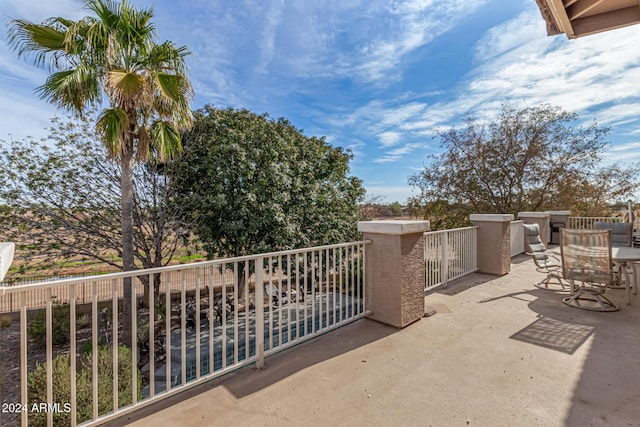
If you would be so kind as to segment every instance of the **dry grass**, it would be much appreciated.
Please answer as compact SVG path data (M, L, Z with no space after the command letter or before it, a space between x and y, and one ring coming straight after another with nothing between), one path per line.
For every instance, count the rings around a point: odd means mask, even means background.
M107 263L81 257L77 257L48 261L31 259L27 268L25 261L16 256L11 268L8 273L5 280L14 280L19 282L56 276L60 277L120 271L115 267ZM179 247L176 251L169 265L182 264L193 262L202 261L206 259L206 255L195 254L189 248L183 247ZM114 252L112 257L116 263L118 259Z

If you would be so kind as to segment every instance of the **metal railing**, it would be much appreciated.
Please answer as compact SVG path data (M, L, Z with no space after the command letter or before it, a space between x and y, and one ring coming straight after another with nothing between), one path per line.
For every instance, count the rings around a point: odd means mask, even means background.
M78 274L66 276L44 276L30 277L26 279L16 280L7 280L2 284L0 284L0 289L5 286L17 286L38 283L42 283L67 279L85 277L92 277L114 273L112 272L101 272L99 273L92 273ZM47 293L45 289L35 289L28 293L26 302L28 310L39 309L45 308L47 303ZM9 294L7 298L0 299L0 313L11 313L19 310L19 305L18 301L13 294ZM76 303L80 304L91 303L92 292L88 283L82 283L78 285L76 296ZM69 303L69 287L63 287L56 290L56 293L51 297L58 303ZM105 301L111 299L111 289L110 285L99 286L98 295L99 301ZM119 293L122 295L122 288ZM143 296L142 292L139 296Z
M464 276L478 270L477 253L477 226L424 233L425 243L425 249L424 254L426 274L426 285L425 290L430 290L446 284L450 281Z
M569 221L568 228L575 229L593 229L593 222L602 222L619 223L623 222L623 217L569 217Z
M19 395L2 397L27 409L16 414L23 426L33 425L93 425L116 417L246 365L255 363L259 369L264 363L264 357L364 317L366 308L364 286L364 246L368 241L349 243L225 259L92 277L0 288L0 299L11 297L18 301L20 316L20 339L19 348L20 384ZM131 292L132 320L130 325L123 325L122 308L123 288L128 282L136 292ZM33 292L45 293L45 310L29 310L28 297ZM34 350L34 324L38 320L45 330L41 350ZM131 329L133 347L122 346L123 328ZM143 293L145 283L149 284L147 295L152 304L142 305L138 295ZM67 341L57 342L60 325L68 327ZM89 295L89 304L78 303L79 293L84 289ZM68 295L68 305L62 305L53 296ZM107 290L111 296L107 299L102 297ZM32 411L43 407L51 410Z

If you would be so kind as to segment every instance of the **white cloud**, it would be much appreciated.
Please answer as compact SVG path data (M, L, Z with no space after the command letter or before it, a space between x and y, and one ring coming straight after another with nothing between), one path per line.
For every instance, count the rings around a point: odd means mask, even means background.
M630 27L571 41L562 36L550 37L545 35L539 12L533 7L517 17L488 31L476 46L476 65L454 91L450 99L428 104L408 100L391 105L375 99L346 118L353 125L359 123L358 130L378 136L384 148L397 145L400 140L411 144L421 137L433 135L436 129L444 129L461 124L467 114L478 119L489 120L499 114L502 104L509 103L519 108L547 103L560 106L568 111L580 113L586 124L595 118L600 123L628 129L627 133L637 133L632 126L640 124L640 59L636 48L640 43L640 32L637 27ZM376 164L395 162L411 153L407 152L387 152L375 159ZM629 153L628 158L636 157L636 153Z
M390 147L395 145L399 143L401 139L401 135L399 132L391 131L387 131L379 134L378 135L380 142L383 147Z
M452 0L444 2L435 0L409 0L393 2L386 7L378 9L383 13L375 14L368 23L370 28L376 26L374 19L378 21L377 27L383 24L387 31L379 31L375 32L372 40L359 47L357 55L353 59L345 60L344 70L347 74L355 71L365 82L376 82L380 84L386 84L389 79L394 79L394 74L390 75L389 70L395 70L395 78L401 77L397 71L398 66L408 54L427 44L453 28L457 22L475 11L487 1L481 0L472 1L466 0Z
M266 72L269 62L273 59L275 48L276 39L278 27L282 19L282 13L285 6L285 0L275 0L277 1L272 1L264 20L265 24L259 44L262 52L261 62L256 71L262 73Z
M396 161L408 154L421 147L423 145L419 143L410 143L400 147L396 148L388 151L381 157L372 160L376 163L387 163Z

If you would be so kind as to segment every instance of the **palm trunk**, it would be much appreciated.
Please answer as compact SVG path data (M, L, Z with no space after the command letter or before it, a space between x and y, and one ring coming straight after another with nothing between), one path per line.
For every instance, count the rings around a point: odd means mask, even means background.
M135 269L134 259L133 234L133 188L132 177L133 153L129 152L122 154L121 161L121 204L122 246L123 271L131 271ZM131 348L135 344L133 341L132 318L132 288L134 281L130 278L123 279L123 343Z

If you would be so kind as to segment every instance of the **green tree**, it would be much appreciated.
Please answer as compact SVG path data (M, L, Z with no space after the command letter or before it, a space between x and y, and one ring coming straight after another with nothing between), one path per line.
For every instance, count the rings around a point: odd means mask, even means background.
M21 262L19 273L45 268L62 259L78 258L95 260L122 269L120 190L120 168L118 162L111 160L105 161L106 151L88 118L65 121L55 119L45 144L36 142L30 139L2 144L0 151L0 198L5 206L0 212L0 237L6 241L17 242L16 260ZM162 165L153 160L133 167L133 193L134 255L136 265L146 269L167 265L178 247L186 242L190 225L185 223L178 206L167 207L168 198L167 177L162 170ZM142 274L141 279L147 291L148 276ZM157 276L156 287L160 284Z
M453 222L458 223L470 213L505 213L557 209L569 209L576 213L583 214L605 209L610 201L627 198L637 186L639 166L622 167L618 164L603 164L602 159L610 143L605 139L608 129L598 126L595 122L585 127L577 125L578 115L567 112L556 106L545 105L518 110L506 104L499 116L489 123L468 118L464 127L440 133L442 153L431 156L424 170L410 177L409 182L421 192L411 200L413 208L420 207L426 218L441 214L458 218Z
M136 10L128 1L88 0L84 5L96 16L88 16L78 21L55 17L38 24L20 19L11 20L9 24L9 44L20 56L33 55L35 65L40 66L47 62L53 71L44 84L36 89L42 98L64 109L82 114L88 106L101 105L105 98L109 105L101 111L96 126L111 157L119 159L121 168L121 213L123 269L127 271L135 269L133 242L134 238L132 173L134 162L154 156L160 159L171 157L181 149L180 131L190 126L192 118L189 102L192 92L184 59L189 53L186 47L178 47L168 41L156 43L156 28L152 23L153 9ZM132 285L130 279L125 285L124 325L131 325L130 293ZM122 337L131 345L131 331L126 327Z
M195 225L195 232L210 257L231 257L285 249L350 241L357 237L358 203L364 197L364 189L360 180L348 175L351 154L341 148L334 148L322 138L308 137L285 119L274 120L265 115L257 115L247 110L219 109L207 106L196 112L193 129L183 136L184 150L173 163L172 178L176 199L190 215Z

